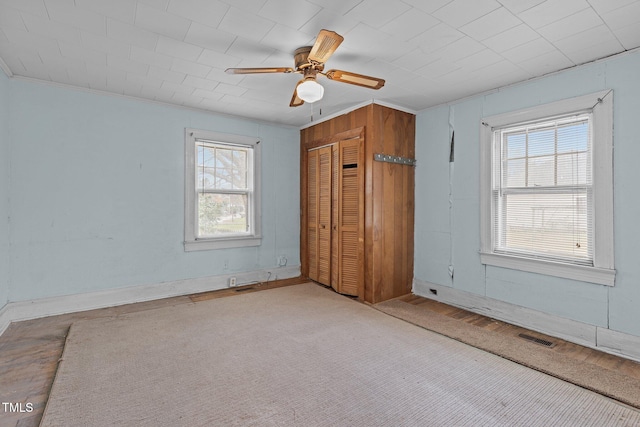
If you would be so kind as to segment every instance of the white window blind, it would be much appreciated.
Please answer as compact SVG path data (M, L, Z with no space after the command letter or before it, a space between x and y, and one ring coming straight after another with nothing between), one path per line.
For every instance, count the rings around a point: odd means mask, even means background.
M494 130L493 187L492 191L494 246L494 252L561 261L593 266L593 216L591 115L586 113L530 123L518 124Z

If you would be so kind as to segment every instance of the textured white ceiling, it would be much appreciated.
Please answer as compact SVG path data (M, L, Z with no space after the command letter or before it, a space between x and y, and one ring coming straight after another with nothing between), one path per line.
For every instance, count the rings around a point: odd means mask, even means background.
M8 75L31 78L300 127L313 119L317 119L373 99L414 111L640 47L640 0L180 0L0 0L0 64ZM325 66L383 78L387 85L377 91L319 78L326 91L322 101L295 108L288 107L299 74L227 75L223 70L230 67L293 67L293 51L300 46L311 45L321 28L337 31L346 39Z

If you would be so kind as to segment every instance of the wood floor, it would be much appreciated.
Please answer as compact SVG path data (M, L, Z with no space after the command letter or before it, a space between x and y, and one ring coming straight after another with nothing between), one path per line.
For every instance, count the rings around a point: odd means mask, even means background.
M640 363L586 347L533 331L445 304L426 298L411 294L397 299L465 322L471 326L493 331L505 336L512 337L517 340L521 339L518 334L524 334L535 338L554 343L554 347L548 350L574 360L578 363L587 362L603 368L615 370L633 378L640 379Z
M22 412L8 412L0 405L0 426L33 427L38 426L44 410L70 325L76 320L115 316L123 314L182 304L193 304L201 301L296 284L306 282L300 278L296 278L236 288L102 309L13 323L0 338L0 402L22 403ZM544 339L549 337L473 313L430 300L412 295L401 297L405 302L430 309L465 322L471 327L480 327L514 337L523 332ZM617 369L633 377L640 378L640 364L632 361L552 338L557 345L551 350L575 359L577 363L585 360L603 367ZM34 408L30 411L24 406L28 401Z
M183 304L192 304L206 300L308 282L300 278L294 278L216 291L101 309L12 323L0 337L0 402L23 403L23 412L6 412L0 403L0 427L37 427L41 419L64 346L67 333L72 323L79 320L118 316L124 314ZM29 412L25 405L29 401L34 409Z

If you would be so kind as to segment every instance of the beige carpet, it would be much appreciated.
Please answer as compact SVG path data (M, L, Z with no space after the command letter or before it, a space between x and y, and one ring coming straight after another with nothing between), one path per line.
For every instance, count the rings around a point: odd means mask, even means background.
M306 284L129 314L113 318L78 321L72 325L41 425L54 426L447 426L640 426L640 413L592 392L397 319L313 284Z
M551 351L539 345L488 330L472 327L463 321L452 318L433 311L398 300L390 300L375 305L376 308L386 313L430 330L490 352L597 392L640 409L640 380L626 375L614 369L606 369L600 366L589 363L576 363L576 360Z

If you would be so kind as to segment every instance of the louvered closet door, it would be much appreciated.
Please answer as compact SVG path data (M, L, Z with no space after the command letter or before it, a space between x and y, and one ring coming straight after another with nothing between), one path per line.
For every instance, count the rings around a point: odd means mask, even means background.
M340 156L339 144L334 144L331 146L332 152L332 200L331 221L332 225L331 230L331 287L335 290L339 292L339 236L337 224L339 223L339 170L340 163L339 154Z
M318 150L308 151L307 176L307 198L308 202L307 211L307 234L308 238L307 243L309 278L318 282L318 194L319 196L318 185L319 180L318 177L319 168L318 161Z
M337 291L343 294L358 296L364 279L363 253L364 245L361 229L363 217L362 193L363 195L362 166L360 159L360 138L340 142L339 146L338 179L338 211L337 215L338 221L336 225L338 242L338 284Z
M332 172L332 148L328 146L315 150L308 151L308 229L308 252L309 278L320 283L327 285L331 284L331 242Z
M332 194L332 155L331 146L318 149L319 162L318 181L318 256L318 276L317 281L326 285L330 285L331 269L331 216Z

